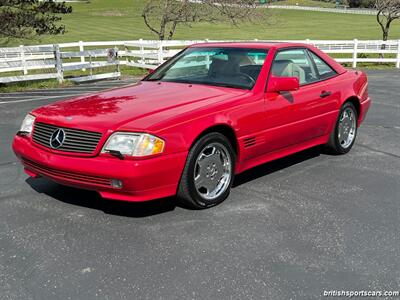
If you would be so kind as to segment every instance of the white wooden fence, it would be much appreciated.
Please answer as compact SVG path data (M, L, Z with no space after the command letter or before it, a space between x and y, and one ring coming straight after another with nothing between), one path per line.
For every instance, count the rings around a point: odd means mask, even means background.
M162 41L136 40L134 41L85 42L66 43L53 45L25 46L5 48L0 48L0 83L7 83L34 80L51 79L55 78L60 82L67 80L71 80L79 82L91 80L97 80L109 78L117 78L121 76L120 65L151 69L156 67L188 45L201 42L213 42L208 40ZM303 40L290 42L300 42L310 44L335 57L339 63L349 63L355 69L358 63L389 63L400 69L400 40L392 40L384 42L379 40L370 40L366 41L352 40L345 41L339 40Z
M267 5L266 7L274 9L283 9L294 10L313 11L320 12L337 13L348 14L369 15L376 15L377 11L373 9L359 9L343 7L344 8L335 8L313 7L308 6L286 5Z

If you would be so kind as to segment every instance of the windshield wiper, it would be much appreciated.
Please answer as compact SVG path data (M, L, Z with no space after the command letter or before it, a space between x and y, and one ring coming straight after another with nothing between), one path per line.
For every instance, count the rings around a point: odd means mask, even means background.
M204 82L196 82L194 83L201 84L215 86L231 88L244 89L251 89L251 87L249 87L238 85L230 84L226 83L214 82L210 82L206 81Z
M167 79L162 81L166 82L181 83L193 84L197 83L192 81L187 80L183 80L179 79L169 80Z
M164 80L162 81L169 82L177 83L194 84L200 84L214 86L225 87L230 88L247 89L251 90L251 87L248 87L237 85L223 83L204 81L200 81L182 80L177 79L175 80Z
M237 85L228 84L222 83L209 83L212 85L223 87L233 88L244 89L249 89L250 91L251 87L248 87Z

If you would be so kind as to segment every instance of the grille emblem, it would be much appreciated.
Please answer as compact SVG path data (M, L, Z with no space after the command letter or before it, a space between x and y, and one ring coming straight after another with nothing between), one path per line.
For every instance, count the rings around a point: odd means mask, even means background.
M62 129L56 129L53 133L50 138L50 145L53 149L57 149L61 147L63 144L65 140L65 131Z

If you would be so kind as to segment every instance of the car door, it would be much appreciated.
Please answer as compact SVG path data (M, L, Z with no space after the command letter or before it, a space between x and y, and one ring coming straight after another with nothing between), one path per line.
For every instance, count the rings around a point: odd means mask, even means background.
M315 62L306 48L288 48L277 51L271 69L270 76L283 77L297 77L300 83L300 87L297 91L274 93L266 92L265 97L266 131L265 130L266 148L266 152L270 152L276 150L307 142L327 134L330 129L339 97L339 93L334 90L334 85L328 80L334 76L321 78Z

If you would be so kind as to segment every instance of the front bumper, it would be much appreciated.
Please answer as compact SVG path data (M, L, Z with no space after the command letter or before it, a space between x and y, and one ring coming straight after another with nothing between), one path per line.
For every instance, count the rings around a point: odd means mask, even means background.
M15 153L24 165L27 174L33 177L43 176L61 184L81 188L98 191L102 197L110 199L139 202L175 195L180 178L187 156L187 152L159 156L148 159L132 160L121 160L117 158L100 156L92 157L75 157L57 154L36 147L28 137L15 136L12 147ZM112 185L112 180L119 180L123 183L123 188L114 188Z

